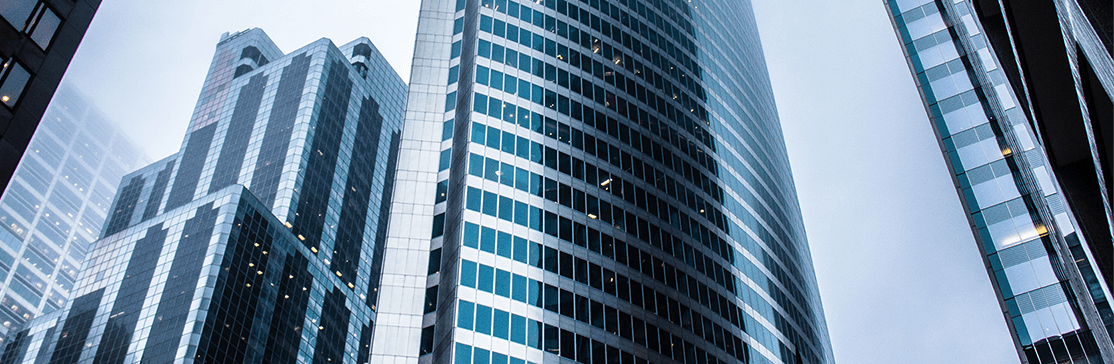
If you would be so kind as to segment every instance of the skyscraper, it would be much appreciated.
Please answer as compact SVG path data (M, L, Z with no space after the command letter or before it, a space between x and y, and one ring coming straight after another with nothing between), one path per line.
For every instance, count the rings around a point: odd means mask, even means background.
M1108 1L1090 0L1071 0L1061 2L1053 1L973 3L972 21L976 21L988 38L988 51L994 52L1005 77L1017 97L1019 108L1027 117L1047 155L1050 169L1056 176L1065 199L1072 209L1080 232L1087 240L1106 285L1114 284L1114 246L1111 235L1114 231L1114 213L1111 208L1114 163L1110 154L1114 144L1114 58L1114 7Z
M5 189L62 78L100 3L94 0L17 0L0 2L0 89L0 190Z
M833 363L833 359L792 177L752 10L748 1L605 1L425 0L422 4L394 198L385 249L381 295L372 359L376 363L648 363Z
M1108 38L1105 52L1095 29L1109 31L1109 12L1093 29L1087 19L1095 13L1075 1L1000 2L888 0L886 4L953 178L1022 362L1029 363L1114 363L1110 279L1110 223L1109 182L1110 90L1114 90L1114 69L1111 65ZM1065 54L1056 55L1057 49L1037 49L1056 45ZM1052 13L1035 14L1040 8Z
M0 203L0 242L0 301L0 335L7 336L9 329L19 325L34 316L56 310L67 300L76 280L78 270L93 241L99 237L117 183L123 175L149 162L127 137L76 89L63 85L59 89L31 142Z
M387 219L382 207L391 195L391 181L407 86L365 37L339 47L324 38L285 55L259 28L221 37L180 152L123 177L102 235L85 261L71 301L58 311L31 321L9 338L0 362L48 361L52 363L166 363L181 360L203 363L340 363L367 362L376 307L380 250L375 242L382 240Z

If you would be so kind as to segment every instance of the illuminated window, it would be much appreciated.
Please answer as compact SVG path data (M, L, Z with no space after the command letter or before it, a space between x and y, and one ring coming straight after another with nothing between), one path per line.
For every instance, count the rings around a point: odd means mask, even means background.
M14 107L21 95L30 79L31 75L20 63L10 59L4 63L0 72L0 102L10 107Z

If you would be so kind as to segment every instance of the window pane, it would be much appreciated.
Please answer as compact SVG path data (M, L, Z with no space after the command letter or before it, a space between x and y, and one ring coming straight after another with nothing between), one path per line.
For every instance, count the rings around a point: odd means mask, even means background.
M45 9L43 14L33 32L31 38L44 50L48 47L61 21L57 15L51 9Z
M24 89L31 75L17 62L9 61L4 68L11 68L4 82L0 87L0 101L9 107L14 106Z
M4 1L0 3L0 14L11 24L18 30L22 30L25 24L27 19L31 14L34 9L37 2L33 1Z

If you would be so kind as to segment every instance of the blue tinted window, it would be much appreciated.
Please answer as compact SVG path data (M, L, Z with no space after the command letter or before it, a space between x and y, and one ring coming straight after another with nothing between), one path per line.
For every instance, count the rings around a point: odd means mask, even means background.
M511 330L510 341L520 344L525 344L526 322L526 318L518 315L511 315Z
M475 288L476 274L476 263L466 260L462 260L461 269L461 284L466 287Z
M499 231L498 235L497 254L501 256L505 257L509 259L512 258L512 235L504 232Z
M518 79L510 75L505 75L505 79L503 83L503 90L508 94L513 95L517 93Z
M477 289L490 293L493 292L494 278L494 269L491 267L482 264L478 264L477 267L478 274L477 275Z
M503 90L503 86L504 76L502 72L491 70L488 82L491 87L498 90ZM502 50L502 47L498 47L498 49Z
M454 121L451 119L443 123L442 137L442 141L447 140L451 138L454 126Z
M472 187L468 187L467 200L467 209L474 211L480 211L482 195L481 191L477 189Z
M500 164L497 160L490 158L486 158L486 164L485 169L484 178L495 182L499 182L499 168Z
M486 215L493 216L497 216L497 212L498 196L491 192L483 191L483 203L482 212Z
M500 296L506 297L510 298L511 279L511 275L509 272L501 270L496 270L495 289L495 293Z
M455 110L457 101L456 93L455 91L450 93L446 96L445 108L445 112Z
M483 40L479 40L478 53L481 57L490 58L490 54L491 44L489 41Z
M511 221L513 216L514 200L503 196L499 196L499 212L498 217L503 220Z
M476 93L474 97L474 111L481 114L486 114L487 110L488 100L486 96L481 94ZM482 140L478 143L482 144Z
M529 191L529 172L523 169L515 169L515 187L520 190ZM524 140L519 139L523 142Z
M528 259L527 251L528 241L523 238L515 236L513 239L514 248L513 259L523 263L527 263L527 257ZM467 232L467 226L466 229Z
M472 124L471 142L479 144L484 144L486 136L486 128L484 125L474 122ZM477 98L482 97L482 95L477 95Z
M480 21L480 30L486 32L491 33L492 29L492 18L488 16L484 15L482 15Z
M502 151L511 154L515 153L515 146L516 136L508 132L504 132L502 135Z
M500 149L501 134L499 130L492 127L488 127L487 132L487 141L486 145L491 148L498 150Z
M508 358L506 355L495 352L492 352L491 363L492 364L507 364L508 362ZM501 338L505 338L505 335Z
M515 201L515 206L514 223L525 226L529 223L528 218L529 206L524 203L519 201Z
M463 241L464 245L468 247L475 248L478 246L479 226L472 223L466 222L464 228Z
M477 66L476 75L476 82L483 85L489 85L489 68L482 66Z
M457 66L453 66L449 71L448 84L452 84L457 82L458 81L459 73L459 65Z
M469 174L479 177L483 177L484 162L484 158L482 156L475 154L470 154L469 159Z
M480 249L486 252L493 253L495 252L496 238L496 230L486 227L482 227L480 235Z
M506 339L508 338L509 320L509 313L501 310L494 310L492 322L493 324L492 335L499 338ZM502 362L506 364L506 357L503 356Z
M473 359L475 363L481 363L486 364L490 363L490 351L478 348L475 348L474 355L474 359Z
M512 291L513 299L517 301L523 302L527 302L528 295L527 284L528 286L528 281L526 277L518 275L512 275Z
M474 304L470 302L464 301L459 301L458 310L458 327L469 330L472 330L473 326Z
M439 167L439 171L443 171L448 169L450 165L451 161L451 149L447 149L442 151L440 155Z
M475 308L475 325L474 330L479 333L490 335L491 333L491 319L492 309L486 306L477 304ZM486 363L486 361L477 360L476 363Z

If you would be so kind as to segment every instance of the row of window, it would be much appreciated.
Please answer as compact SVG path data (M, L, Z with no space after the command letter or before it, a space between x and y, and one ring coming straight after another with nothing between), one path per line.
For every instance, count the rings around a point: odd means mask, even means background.
M674 184L666 174L661 176L641 160L586 133L546 118L544 124L540 115L535 114L531 119L517 118L520 124L552 139L558 139L588 153L610 161L618 167L633 173L651 185L660 185L661 189L682 201L689 201L688 207L692 210L687 214L677 214L672 206L665 204L658 211L665 221L674 221L673 225L699 240L709 236L710 231L693 220L690 228L687 216L700 215L730 234L732 223L713 206L705 203L693 193L679 184ZM565 154L504 132L474 123L471 137L473 142L520 156L529 155L529 160L542 164L609 191L618 196L626 196L631 203L653 213L645 202L653 199L642 195L652 196L606 172ZM529 186L531 181L541 183L541 179L525 171L518 171L510 166L498 163L490 165L487 172L483 172L482 160L473 155L470 173L512 186L572 207L577 205L568 203L568 197L558 198L560 190L568 191L563 184L549 181L553 188L546 186L536 189ZM746 210L739 206L735 214L764 241L771 241L769 232ZM735 229L735 238L757 256L765 255L744 232ZM771 272L783 282L793 282L782 268L772 260L767 260ZM491 103L488 107L489 115L492 105L498 105L502 109L516 109L516 107L477 93L476 100L486 98ZM800 302L805 302L803 294L797 285L785 283L789 294ZM712 249L731 262L733 250ZM774 251L783 250L779 244L769 244ZM530 114L525 109L517 108L519 115ZM598 170L596 179L588 178L593 170ZM475 108L479 108L482 101L476 101ZM650 154L663 148L647 150ZM651 172L638 174L645 168ZM787 302L781 302L786 307L792 306ZM585 174L577 175L583 167ZM800 276L799 272L793 270L794 276ZM769 214L760 214L765 218L769 219ZM622 229L622 223L615 225ZM578 198L572 201L582 201Z
M561 275L633 304L648 311L712 343L720 343L724 337L717 332L731 332L737 329L725 329L713 320L703 316L666 294L654 290L620 274L554 249L533 244L530 253L535 257L544 253L544 258L538 258L533 265L558 274L557 265L562 265ZM461 285L511 299L551 311L596 326L645 346L645 340L630 336L630 321L617 319L616 309L580 295L519 275L485 265L463 260L461 267ZM708 298L708 289L697 280L669 267L662 267L668 269L665 274L671 287L675 287L695 300L699 297ZM757 324L737 308L733 308L733 318L738 317L739 327L744 327L743 322L750 322L751 329L757 331L755 337L769 337L769 331ZM635 322L635 332L642 331L640 320ZM731 305L726 300L718 304L725 306ZM673 279L671 272L677 272L677 280Z
M593 1L589 4L597 11L579 7L563 0L556 1L543 1L537 3L582 24L585 28L590 28L640 54L652 54L654 64L663 70L667 69L674 70L673 77L696 95L702 95L703 91L697 83L674 66L674 63L664 57L669 54L680 64L695 74L698 68L694 59L680 51L683 49L695 54L696 46L690 37L680 34L679 29L665 20L660 11L664 11L677 23L685 22L672 8L663 6L663 2L657 1L648 2L657 6L658 10L648 10L643 2L623 2L630 8L638 8L640 13L651 25L659 27L656 31L613 4L607 2ZM520 5L512 0L507 0L505 4L498 0L493 4L491 0L485 0L482 6L491 9L566 38L579 36L582 32L565 22L531 9L526 5ZM623 29L633 30L665 52L656 52ZM612 22L602 19L599 15L610 15ZM686 30L692 35L692 26L686 22ZM667 39L663 36L668 34L673 41ZM586 36L581 38L592 39L584 32ZM583 1L587 7L589 2Z
M667 99L653 94L653 87L680 103L687 110L693 110L696 106L694 101L648 68L644 71L639 61L628 56L616 55L604 59L620 66L631 68L631 74L641 76L652 88L648 88L636 82L634 76L625 76L603 62L591 60L591 53L582 53L525 29L516 29L513 34L492 34L569 64L574 69L580 69L584 75L591 75L630 96L627 100L639 100L681 126L709 149L714 151L714 140L709 133L691 120L682 109L667 103ZM555 65L508 48L480 39L478 46L477 55L556 83L562 87L583 95L588 99L595 99L601 104L605 103L602 87L593 87L591 83ZM629 110L623 105L616 105L623 108L614 110L625 116L638 110L634 105ZM600 52L598 45L591 48L586 47L585 52ZM484 16L481 22L491 19ZM507 23L508 28L518 28ZM602 48L605 52L611 48Z
M575 69L580 69L586 75L592 75L624 91L630 96L646 102L649 106L665 115L669 115L689 132L711 149L713 143L706 129L693 121L687 113L696 113L698 120L705 120L707 115L697 111L700 106L697 101L679 88L672 82L638 60L652 57L632 57L588 34L570 26L571 32L560 35L574 45L580 43L584 53L544 36L484 15L480 18L480 30L538 52L569 64ZM509 66L520 68L528 74L531 64L518 62L530 60L521 58L514 59L495 52L490 58L501 63L518 63ZM543 67L555 72L558 66L534 59L534 74L540 77L544 75ZM667 104L665 99L653 95L654 88L671 97L678 105ZM651 88L649 89L635 82L635 75L644 80ZM599 54L605 62L592 60L591 54ZM625 76L617 71L624 68L633 76ZM481 40L479 51L481 55L487 53ZM605 63L613 63L617 68L605 67ZM547 78L551 81L557 82L556 78ZM682 74L681 79L689 79ZM561 86L569 87L567 82Z
M478 72L478 79L482 84L485 78L492 80L489 82L496 85L494 86L499 87L502 85L508 85L502 87L507 87L516 89L515 91L523 94L524 96L530 92L525 92L521 90L530 90L524 87L520 89L518 85L513 86L509 83L504 83L502 78L497 82L493 77L508 77L508 76L497 73L494 73L499 71L492 71L494 76L490 77L486 77L485 74L486 68L482 68L479 68L480 72ZM558 97L555 93L549 92L550 95L546 95L551 100L546 102L546 96L538 96L533 98L542 98L540 103L549 107L554 108L554 105L558 105L563 106L569 103L567 99L563 95ZM486 44L488 42L480 40L480 51L482 56L486 50L485 45L493 49L493 54L499 56L500 51L503 47L498 45L494 45ZM511 108L511 112L507 113L499 112L499 110L506 110L501 107L495 109L497 113L505 115L501 115L503 119L514 119L513 112L514 108ZM683 148L683 150L688 150L692 154L697 157L696 159L702 160L706 160L711 161L710 157L709 159L698 158L704 156L704 154L695 152L692 151L699 148ZM779 253L779 256L785 257L786 255L784 250L781 246L774 245L774 250ZM577 112L580 105L574 101L570 102L574 105L573 111L574 115ZM520 85L526 86L528 84L520 80L516 80L510 77L511 81L517 81L516 83ZM767 200L772 200L769 195L764 190L760 190L760 194L761 192ZM533 87L535 94L540 94L541 88L536 86ZM783 233L779 235L783 236L783 241L788 241L787 236L784 231L778 230ZM562 107L554 109L559 109L558 111L562 111L567 115L570 113ZM618 105L625 100L618 100L617 102L609 103L613 105ZM538 60L532 60L531 62L537 65L543 64ZM788 253L799 259L795 254L796 252L792 250ZM749 195L749 191L744 188L739 190ZM519 57L525 60L530 58L524 55L520 55ZM452 81L453 76L456 72L450 72L450 81ZM753 196L747 196L752 202L756 202ZM742 207L738 206L739 208L733 210L739 211L743 211ZM707 185L707 179L703 179L704 183L702 184ZM752 180L752 184L757 186L756 181ZM691 147L694 146L690 143L686 143ZM488 109L488 112L490 115L492 110ZM774 221L771 219L767 218L767 221ZM780 225L773 225L776 227L780 228ZM455 96L450 98L455 101ZM508 51L509 52L518 53L511 50ZM780 207L775 204L774 206L775 208ZM801 296L799 293L794 296ZM779 216L781 216L780 209L779 210ZM683 143L674 143L679 145ZM736 203L732 203L732 205L737 205ZM556 77L560 79L560 75ZM791 265L795 269L795 265ZM701 185L700 182L696 184ZM516 60L511 62L517 62ZM764 213L766 211L761 211ZM758 228L754 230L759 230ZM554 72L550 72L551 74ZM553 66L548 66L551 67ZM715 195L717 194L712 194ZM756 225L758 224L753 224Z
M540 52L549 54L557 59L575 63L580 59L576 51L572 51L573 56L569 57L566 53L560 53L565 51L564 45L556 45L554 41L543 40L541 36L536 34L531 33L524 30L518 30L523 34L529 33L531 37L520 37L516 41L530 48L530 43L534 44L534 48ZM613 84L621 90L624 88L623 84L629 84L632 86L627 88L627 92L633 97L645 94L644 89L639 85L634 85L633 79L629 79L625 82L620 80L624 78L620 74L611 72L609 68L606 72L601 68L602 64L596 63L597 67L594 67L597 72L608 76L608 83ZM683 113L679 111L674 114L680 116L674 118L672 113L670 119L678 121L680 125L684 126L689 130L691 134L696 136L708 146L714 150L713 141L710 136L706 131L693 129L691 122L687 117L682 117ZM632 71L633 74L640 75L647 77L655 74L650 70L642 71L641 65L636 64L632 67L631 62L627 62L628 71ZM742 133L750 145L759 145L754 143L759 143L767 149L764 150L770 150L770 147L766 141L761 139L755 140L748 132ZM781 219L776 221L770 220L773 225L785 220L785 213L779 204L771 204L771 208L774 209L774 213ZM689 151L694 160L703 161L704 154L694 152L686 147L679 146L686 143L674 143L680 149L684 151ZM610 103L610 106L622 114L624 114L626 104L624 100L620 99L615 102ZM587 61L588 57L585 56L585 61L582 66L587 73L592 73L592 63ZM731 184L738 191L746 191L738 181L728 180L727 182ZM761 173L763 173L764 181L769 185L774 185L771 178L763 170L756 168ZM750 162L752 166L758 166L757 162L749 152L743 156ZM499 55L498 50L503 47L496 45L492 45L492 59ZM733 165L739 165L738 161L734 159L734 155L727 153L721 157L729 158ZM481 56L484 56L485 46L486 41L480 40L479 50ZM763 189L758 192L768 201L775 201ZM522 68L529 68L529 63L524 64L517 61L504 62L507 63L518 63L517 67ZM789 253L793 258L795 262L799 262L800 258L794 250L790 250ZM747 175L751 186L760 186L752 179L756 176ZM736 140L734 147L741 152L746 150ZM663 110L659 110L665 115L668 112L673 112L673 109L667 107ZM539 46L539 43L530 41L530 39L534 39L545 42L545 45ZM535 67L535 73L555 73L553 72L538 71L541 67ZM658 99L657 105L664 108L664 100ZM541 103L553 108L554 103L546 101ZM537 66L545 63L535 59L533 63ZM632 111L630 118L636 119L637 114ZM561 70L556 78L558 83L561 79L560 75L563 70ZM616 58L618 64L623 63L621 55L620 58ZM505 33L508 38L512 37L509 30ZM494 26L493 31L498 32L500 27ZM522 55L518 56L524 60L530 58ZM564 96L560 96L557 101L563 101ZM508 54L517 53L512 50L508 50ZM546 65L547 68L556 68L551 65ZM593 52L600 50L594 47L592 49ZM677 93L673 92L674 98L677 98ZM647 97L639 97L639 99L645 100ZM686 95L681 95L683 102ZM716 171L719 169L713 168L708 169ZM481 30L482 28L483 20L481 17ZM512 25L507 24L507 26L517 28ZM596 76L603 79L601 74ZM694 108L691 106L685 106L690 109ZM687 147L694 147L694 145L690 145ZM556 47L556 52L552 51ZM650 78L645 79L650 82ZM561 103L556 103L560 107ZM651 82L652 85L657 82ZM610 49L605 47L604 50ZM634 67L634 70L629 69ZM631 109L638 109L633 107ZM785 256L779 254L779 256ZM700 185L700 183L695 184Z
M574 332L480 304L460 300L458 306L457 327L517 343L583 363L595 362L590 339ZM565 305L571 307L576 305L577 314L555 311L556 307L545 305L547 310L592 325L683 363L712 363L722 361L713 354L709 353L667 330L658 327L628 313L551 286L546 285L544 290L559 294L566 300ZM715 344L727 354L743 362L748 356L748 346L738 337L722 329L713 332L710 326L707 333L716 337L708 341ZM594 355L607 356L602 351ZM696 353L697 348L700 352L698 360ZM593 317L588 319L589 311Z
M635 86L633 79L629 79L625 82L623 81L624 77L620 74L616 72L612 72L610 68L606 68L599 62L591 62L588 55L581 55L574 50L569 50L563 45L559 45L552 41L544 40L542 36L528 32L524 29L520 29L512 24L502 24L505 22L495 19L489 32L485 27L486 21L486 17L481 17L480 28L487 32L522 44L528 48L532 45L534 49L542 53L548 54L556 59L572 63L573 66L580 67L588 74L595 74L598 78L606 80L606 82L615 86L622 91L627 84L626 90L631 97L636 97L640 100L646 100L645 93L645 89L639 85ZM573 26L568 34L561 32L563 22L549 19L546 19L541 25L535 24L554 33L554 26L548 24L555 22L557 31L560 35L573 42L574 44L579 42L588 51L595 53L602 51L605 59L621 64L625 63L626 69L635 75L639 75L645 79L651 86L656 85L668 95L673 95L674 100L680 95L680 100L684 108L702 115L701 120L707 120L706 114L703 109L685 94L667 90L671 85L667 83L663 85L656 73L648 68L643 68L642 65L637 63L638 61L628 56L623 56L617 51L613 55L611 48L608 44L584 44L592 37L584 32L582 37L579 32ZM709 133L705 130L699 127L698 123L694 124L686 117L681 117L675 118L671 116L675 114L667 114L676 121L693 135L695 136L713 151L715 150L714 143ZM530 64L513 60L508 57L505 62L512 67L518 67L525 72L529 73ZM539 60L533 60L534 66L534 73L540 77L547 72L541 71L539 65L545 63ZM491 59L504 63L500 58L499 45L494 45ZM766 150L770 150L770 146L763 140L754 140L754 138L748 138L748 142L752 145L757 142L764 146ZM641 58L646 59L657 56L657 52L638 51L637 53L647 56ZM669 112L676 111L676 115L684 115L680 110L663 110L659 109L664 116ZM480 45L481 57L484 53L484 45L485 41L481 40ZM680 81L688 80L685 75L681 75L679 79L675 74L674 78ZM664 100L658 99L657 106L664 107ZM697 93L700 99L707 99L703 95L702 91ZM696 160L701 161L702 156L698 156L690 154ZM642 49L636 44L633 48L628 44L627 48L635 49ZM553 77L548 75L544 77L550 81L554 81ZM507 50L507 54L510 55L517 53L512 50ZM768 176L764 176L767 183L772 181ZM743 150L740 145L736 145L736 149L741 151ZM560 82L563 78L557 77L555 82ZM501 29L501 25L507 26L505 31ZM524 35L512 35L517 31ZM519 56L524 61L529 57ZM618 12L618 8L612 7L614 12ZM556 67L548 64L547 69ZM729 155L725 155L724 158L729 158L734 156ZM523 20L529 22L527 15ZM559 70L558 74L564 73L564 70ZM627 4L633 8L636 4ZM751 165L757 165L752 159ZM784 216L779 209L779 216ZM546 42L542 46L539 41ZM502 10L503 8L496 7L497 10ZM709 170L715 171L715 168L709 168ZM581 64L581 57L584 61ZM681 148L682 151L688 148ZM536 15L534 19L539 18ZM519 63L517 65L510 63ZM572 53L571 57L568 52Z
M598 238L594 230L574 221L509 198L470 187L468 189L465 208L522 225L583 247L595 247L594 239L601 239L607 234L600 233ZM748 289L741 291L735 287L746 287L740 281L723 268L707 270L710 260L706 255L701 263L696 263L694 256L691 262L697 267L704 267L704 272L707 277L725 287L736 296L754 305L755 310L763 315L788 337L795 339L800 337L782 314L774 310L772 306ZM678 259L685 260L684 249L677 250L684 244L674 244L675 238L664 238L670 234L654 235L661 230L632 214L624 213L625 217L630 223L628 232L648 244L652 244L668 254L676 254ZM733 319L728 305L720 304L728 300L712 290L707 290L709 295L701 295L699 291L691 297L726 319L742 328L739 318ZM777 289L770 289L770 296L784 306L792 319L802 319L800 311L790 305L788 298ZM760 274L752 265L740 263L738 269L753 274ZM666 282L663 274L655 274L659 281ZM776 348L776 341L764 341ZM811 330L801 330L806 335L812 335ZM608 236L606 241L618 241ZM768 283L767 290L774 285Z
M790 262L801 259L800 258L796 251L791 249L787 252L783 247L772 244L771 250L774 250L781 259L786 262ZM504 82L499 82L501 81L505 81L509 78L505 75L502 75L503 79L499 81L494 81L494 78L490 78L489 86L490 88L492 83L496 86L492 88L505 87L510 87L514 89L514 92L521 93L521 89L518 85L512 86L503 86L499 84L508 85ZM547 77L544 70L542 73L538 75L549 80L556 82L560 82L562 79L560 72L556 72L556 76L552 77ZM560 106L560 99L554 100L557 102L546 102L543 95L542 104L555 109L557 108L554 106ZM497 19L492 22L491 32L498 33L500 32L499 27L499 23ZM805 302L803 299L803 295L799 294L799 290L795 289L794 296L796 296L799 298L799 302ZM776 220L767 218L767 221L770 221L772 224L781 223L786 219ZM749 192L737 182L731 185L735 186L739 186L738 190ZM509 37L516 37L509 34L508 30L504 30L502 35ZM751 162L752 165L758 166L750 155L746 155ZM485 27L486 23L481 19L481 29L486 30ZM741 205L738 209L728 209L734 211L736 210L744 211ZM785 235L782 235L783 241L789 242ZM539 62L535 62L531 59L530 61L535 65L542 64ZM499 55L497 49L494 51L496 59ZM796 266L791 264L791 268L796 272ZM546 52L547 51L543 45L543 49L539 49L539 51ZM767 199L771 201L774 200L767 195ZM562 57L556 57L556 58L568 61ZM757 184L752 182L752 186L760 186ZM740 149L740 151L745 150L749 153L749 149ZM781 279L786 282L790 282L791 280ZM753 200L753 196L750 196L752 202L757 202ZM496 48L498 45L492 45L492 48ZM773 242L772 240L768 239L762 239L768 241ZM793 260L788 259L790 256L794 258ZM789 278L784 275L780 275L784 278ZM509 27L505 29L516 30ZM779 208L780 206L775 205L774 208ZM496 7L496 9L502 9L502 7ZM522 34L523 33L519 28L519 33ZM759 229L754 229L757 231L761 231L760 227ZM494 75L499 76L499 74L491 73ZM531 39L533 39L533 34L531 34ZM517 57L521 60L522 58L521 56ZM620 60L620 64L625 60ZM520 63L517 61L512 61L515 63ZM746 135L743 137L748 137L751 135ZM754 203L755 207L759 204ZM508 24L503 24L504 26L508 26ZM760 172L765 172L764 170L760 170ZM505 57L506 52L502 55ZM619 100L614 103L618 104ZM779 216L783 216L783 214L779 214ZM480 79L481 83L484 80ZM552 65L548 67L553 68ZM523 83L517 82L521 85ZM760 143L760 145L766 145L761 143ZM621 85L619 89L622 89ZM503 118L506 118L505 114ZM754 140L750 140L750 141L754 142ZM799 274L795 275L799 277ZM798 288L796 287L790 287L793 288ZM505 61L502 63L506 63ZM519 65L515 65L516 67ZM767 177L767 181L769 180Z
M532 102L560 112L610 135L644 153L653 156L666 167L672 169L722 204L739 205L732 199L725 200L723 190L695 168L645 136L589 107L567 97L531 84L521 79L481 66L477 66L476 78L478 83L513 94ZM724 178L726 182L736 187L735 191L753 206L761 206L760 200L731 175L721 173L714 159L663 123L651 119L646 111L630 106L628 111L628 101L622 98L616 99L615 95L564 71L555 69L548 71L539 71L547 77L555 78L559 84L564 79L572 78L568 85L575 91L608 107L631 120L636 120L646 129L682 151L707 170ZM529 114L507 102L492 98L485 101L487 96L477 93L474 100L474 110L506 121L523 125L529 123ZM757 174L747 173L742 175L764 201L776 201L765 186L774 185L770 176L761 169L756 169L766 185L759 183ZM788 234L780 223L785 220L784 209L778 204L770 202L769 207L778 220L773 219L765 209L758 209L783 241L789 241ZM486 57L499 56L501 52L518 53L480 39L480 55ZM523 54L511 58L522 58L522 61L505 62L528 70L532 62L535 71L553 66L540 67L544 63ZM743 156L753 165L758 166L757 161L749 152ZM562 138L558 135L558 141L565 143L575 143L576 139ZM801 258L793 251L789 251L795 263ZM454 80L455 68L450 70L450 82ZM734 211L741 211L743 206L735 206ZM734 158L733 154L727 153L726 157ZM452 95L449 101L456 102Z
M676 208L629 182L624 182L622 178L588 162L510 133L474 122L471 135L473 142L508 153L555 170L620 197L669 222L668 212ZM690 210L689 215L698 215L723 230L727 229L726 217L713 205L705 202L702 198L670 178L668 174L659 173L651 166L643 163L639 158L588 135L583 135L589 144L580 143L583 150L604 160L608 160L617 168L627 171L685 204ZM515 187L515 178L530 176L529 181L541 181L524 170L518 172L508 164L488 158L486 174L484 170L484 159L474 153L470 157L470 173ZM523 183L527 180L520 180L518 188L539 196L546 197L539 189L526 187ZM583 134L574 128L575 140ZM545 193L557 194L556 190L545 188ZM567 131L567 125L559 124ZM567 202L560 202L568 207Z

